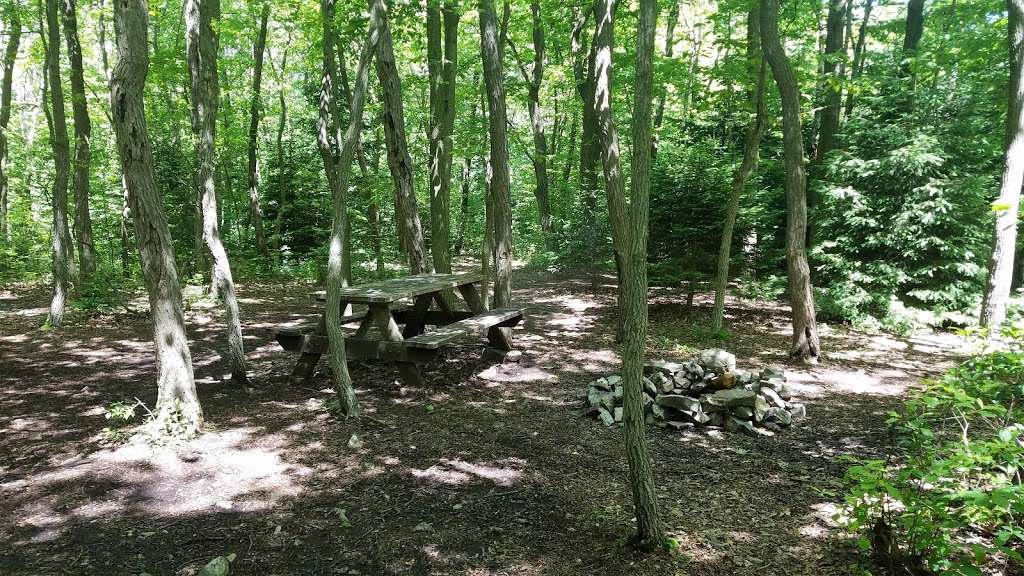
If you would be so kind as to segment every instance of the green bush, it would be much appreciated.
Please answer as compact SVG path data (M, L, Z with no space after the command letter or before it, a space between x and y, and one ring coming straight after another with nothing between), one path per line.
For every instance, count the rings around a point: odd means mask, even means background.
M847 474L848 489L844 511L839 516L848 530L860 536L858 543L863 550L872 550L877 561L893 573L925 574L980 575L981 570L996 562L1021 563L1024 532L1018 517L1024 510L1024 495L1021 484L1024 461L1024 438L1020 405L1024 397L1024 353L1018 348L977 356L929 383L897 413L891 413L889 421L900 442L901 452L889 460L870 460L851 467Z

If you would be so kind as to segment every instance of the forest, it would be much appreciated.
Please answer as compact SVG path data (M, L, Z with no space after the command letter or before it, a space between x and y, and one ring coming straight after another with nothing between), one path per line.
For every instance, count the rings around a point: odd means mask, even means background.
M226 575L230 574L689 575L1024 575L1024 243L1016 237L1024 169L1024 0L354 0L0 0L0 499L0 574Z

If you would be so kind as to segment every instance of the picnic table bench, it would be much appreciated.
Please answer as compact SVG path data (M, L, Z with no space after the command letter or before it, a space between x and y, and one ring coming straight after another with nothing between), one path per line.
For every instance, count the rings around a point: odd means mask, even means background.
M484 309L478 287L482 277L478 271L454 274L422 274L342 288L342 325L360 323L354 334L345 338L346 355L349 360L381 360L395 363L404 379L411 384L422 384L422 378L419 367L430 362L445 345L457 339L468 336L481 337L486 336L491 347L503 352L511 350L510 329L522 320L522 311L516 308ZM301 354L292 372L292 381L305 381L312 377L321 356L328 352L325 310L317 321L281 326L276 333L276 339L284 349ZM454 290L460 294L468 310L454 310L444 292ZM325 292L312 293L318 301L325 301ZM348 312L354 304L363 309L358 312ZM375 338L369 336L374 327L379 335ZM412 300L411 305L403 304L402 300ZM435 326L433 330L427 331L426 326Z

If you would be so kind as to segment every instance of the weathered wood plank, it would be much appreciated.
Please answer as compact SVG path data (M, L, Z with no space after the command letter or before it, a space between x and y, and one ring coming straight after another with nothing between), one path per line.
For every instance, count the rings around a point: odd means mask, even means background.
M342 298L347 302L368 304L373 303L389 303L405 298L411 298L424 294L455 288L459 286L481 281L481 275L478 271L453 274L422 274L347 287L342 289ZM318 299L325 293L320 291L313 293Z
M491 310L439 328L430 332L405 340L404 344L408 347L414 348L435 349L439 348L446 343L462 336L471 335L483 335L495 327L502 326L502 327L513 326L522 319L522 311L514 308L504 308ZM502 341L495 343L492 338L492 345L499 344L503 347L507 347L509 343Z

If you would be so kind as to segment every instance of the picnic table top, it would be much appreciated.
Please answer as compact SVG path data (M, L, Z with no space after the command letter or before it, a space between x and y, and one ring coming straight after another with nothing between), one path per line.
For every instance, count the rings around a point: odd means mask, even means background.
M391 303L401 299L440 291L480 281L482 277L479 271L452 274L422 274L397 278L342 288L342 300L351 303L373 304ZM321 290L317 295L325 293Z

